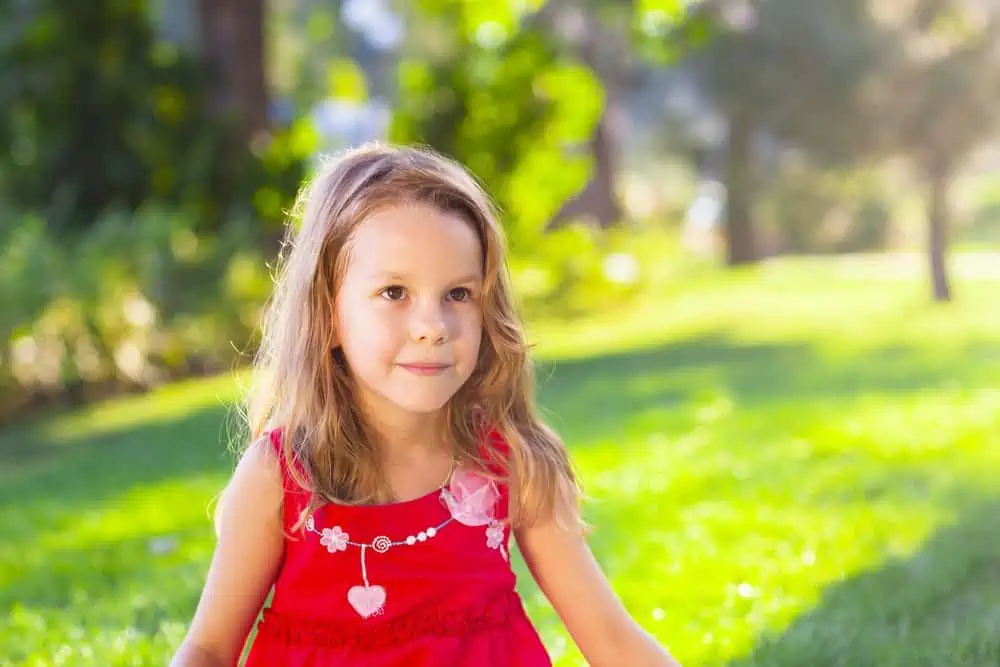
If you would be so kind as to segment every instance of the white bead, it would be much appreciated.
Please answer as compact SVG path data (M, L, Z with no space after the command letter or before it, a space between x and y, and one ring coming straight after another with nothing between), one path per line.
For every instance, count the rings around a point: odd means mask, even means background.
M407 545L414 545L416 542L416 538L412 535L407 537L405 541Z
M431 527L427 529L426 534L428 538L432 538L436 535L437 531L434 527Z
M427 538L427 534L423 531L422 530L419 534L418 532L417 538L420 542L424 542Z

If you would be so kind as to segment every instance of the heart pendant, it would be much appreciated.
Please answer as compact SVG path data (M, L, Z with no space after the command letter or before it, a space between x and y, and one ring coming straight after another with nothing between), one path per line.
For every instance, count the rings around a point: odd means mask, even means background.
M386 590L381 586L362 586L358 585L349 589L347 597L349 602L359 615L365 618L379 614L383 611L384 604L386 599Z

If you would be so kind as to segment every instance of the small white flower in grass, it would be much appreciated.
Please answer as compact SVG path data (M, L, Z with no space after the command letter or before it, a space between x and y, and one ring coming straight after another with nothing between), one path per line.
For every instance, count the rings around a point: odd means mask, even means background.
M342 530L340 526L334 526L336 527L323 529L320 543L327 548L330 553L334 553L338 551L346 551L349 539L349 535Z

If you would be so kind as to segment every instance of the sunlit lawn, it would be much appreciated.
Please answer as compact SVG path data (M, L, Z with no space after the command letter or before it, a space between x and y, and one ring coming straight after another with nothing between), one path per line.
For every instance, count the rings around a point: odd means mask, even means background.
M997 279L960 282L958 306L931 308L921 279L905 280L876 261L868 277L838 262L796 259L729 276L704 272L664 274L641 304L570 321L533 322L542 359L543 405L570 444L589 495L594 549L631 613L689 666L986 667L1000 665L1000 314ZM0 665L163 665L180 640L199 592L213 543L207 510L233 462L221 447L233 385L224 378L195 382L0 433ZM523 592L558 665L580 661L535 588L522 576Z

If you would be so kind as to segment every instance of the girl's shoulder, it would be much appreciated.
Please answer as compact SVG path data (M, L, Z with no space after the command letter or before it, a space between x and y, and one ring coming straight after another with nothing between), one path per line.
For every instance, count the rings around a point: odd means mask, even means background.
M283 476L279 471L278 460L268 441L262 436L250 444L240 458L220 497L220 501L215 510L215 522L217 531L221 529L221 523L227 515L244 517L250 514L268 515L282 503L283 489Z

